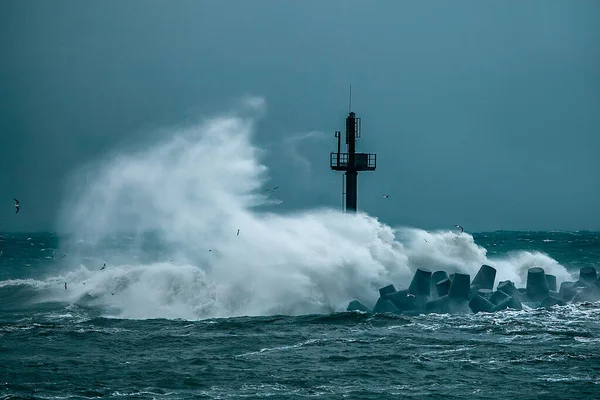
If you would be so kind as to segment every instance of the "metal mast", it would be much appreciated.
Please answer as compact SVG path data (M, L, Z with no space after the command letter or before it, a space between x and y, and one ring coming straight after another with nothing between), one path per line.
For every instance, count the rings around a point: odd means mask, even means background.
M341 131L334 132L337 139L337 152L330 153L330 167L332 170L345 172L345 212L356 212L357 208L357 176L359 171L374 171L376 168L376 154L366 153L356 153L356 139L360 138L361 119L356 117L355 112L349 111L346 121L346 135L347 153L340 153Z

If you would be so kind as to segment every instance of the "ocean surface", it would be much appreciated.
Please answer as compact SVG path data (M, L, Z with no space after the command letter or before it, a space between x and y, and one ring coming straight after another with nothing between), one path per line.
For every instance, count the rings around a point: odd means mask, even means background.
M219 274L215 265L226 269L226 261L183 262L166 244L124 235L89 246L85 242L48 233L12 234L0 233L0 398L51 399L131 398L136 399L235 399L274 398L371 399L392 398L423 399L600 399L600 305L591 303L558 307L548 310L503 311L495 314L398 316L343 312L348 302L364 291L366 304L377 299L377 286L392 283L398 288L407 286L410 274L400 282L375 265L377 272L351 279L343 275L358 275L353 260L339 259L340 267L331 271L331 280L301 267L277 276L274 269L254 269L243 280L249 285L267 280L269 284L254 292L233 288L225 275L238 274L238 269ZM525 277L527 268L538 265L565 271L559 280L587 265L600 269L600 232L495 232L475 234L408 230L397 234L395 248L409 272L418 267L459 269L463 257L471 275L483 260L498 268L498 275ZM276 296L267 291L285 278L298 280ZM371 251L372 258L392 262L384 253ZM212 256L219 249L201 249Z

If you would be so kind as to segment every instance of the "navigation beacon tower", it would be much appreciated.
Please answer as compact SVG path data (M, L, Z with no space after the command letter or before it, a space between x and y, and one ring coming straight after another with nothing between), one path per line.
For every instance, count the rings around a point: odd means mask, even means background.
M347 153L340 153L341 131L334 132L337 139L337 152L330 152L330 166L331 170L340 171L345 171L345 194L343 187L341 195L345 195L345 211L354 213L357 209L357 176L359 171L374 171L376 168L376 154L366 153L356 153L356 139L360 138L361 124L361 119L357 117L354 112L349 111L346 121L346 135Z

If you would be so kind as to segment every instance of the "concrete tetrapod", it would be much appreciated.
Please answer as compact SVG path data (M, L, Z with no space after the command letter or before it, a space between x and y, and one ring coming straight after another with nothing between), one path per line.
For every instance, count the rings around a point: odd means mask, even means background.
M528 300L535 301L540 301L549 296L549 289L544 270L539 267L529 268L527 276L526 293Z
M377 302L374 308L373 309L373 313L377 314L378 313L397 313L399 312L398 308L394 306L394 304L390 301L382 297L380 297Z
M509 281L503 281L498 284L497 289L499 291L501 291L512 297L520 298L521 294L516 287L513 282L508 280Z
M578 293L574 283L572 282L562 282L560 286L558 297L560 299L563 301L568 302L572 301L573 299L577 294Z
M595 283L597 279L597 272L595 268L590 266L588 267L584 267L580 269L579 276L579 280L588 284L595 284Z
M445 279L439 282L438 282L436 286L438 297L442 297L448 295L451 284L451 280L449 279Z
M475 313L482 312L492 312L494 308L494 304L493 304L488 300L479 295L476 295L476 296L472 298L468 304L470 309Z
M439 297L439 292L437 286L438 283L447 279L448 279L448 275L446 271L435 271L434 273L433 271L431 278L431 282L430 297L433 299ZM447 290L446 292L443 294L447 294ZM449 285L448 283L448 287L449 289Z
M509 308L517 310L522 310L522 306L521 302L517 299L513 297L509 297L509 298L496 305L493 310L494 312L504 310Z
M496 273L496 269L488 265L482 265L479 270L472 282L472 285L478 285L479 288L492 290L493 289Z
M432 273L431 279L432 283L434 286L438 284L437 283L445 279L447 279L449 278L447 272L442 270L440 270Z
M434 313L495 312L509 308L519 310L524 309L521 302L525 302L527 306L549 308L571 302L600 301L600 280L594 267L582 267L577 282L561 282L559 292L556 292L556 275L546 274L542 268L534 267L528 270L526 288L517 288L512 281L501 281L494 292L488 286L495 284L490 277L495 274L495 268L483 264L472 284L469 275L464 273L454 273L449 275L444 271L431 272L420 267L416 270L408 289L397 291L392 283L379 289L380 296L372 310L373 314L387 312L402 314L415 315L419 313ZM369 307L354 299L347 307L347 311L356 311L371 312ZM431 299L433 285L439 298Z
M497 305L510 298L511 296L500 290L495 291L489 299L492 304Z
M487 289L483 288L485 289L479 289L476 294L488 300L490 299L493 293L494 292L490 289Z
M464 313L469 311L468 304L470 289L470 277L468 274L454 273L451 281L449 290L447 295L441 296L437 299L428 302L425 307L426 311L432 313ZM437 284L439 288L443 281Z
M546 273L546 278L548 287L551 292L556 292L557 290L557 279L555 275L547 274Z
M448 296L451 298L468 300L469 295L470 291L470 275L461 273L455 273L449 291Z
M393 284L389 284L391 285L388 285L379 289L380 297L384 297L385 295L390 294L396 292L396 290Z
M567 304L563 301L559 299L552 297L547 297L541 302L540 307L545 308L550 308L556 305L561 306L563 306Z
M373 311L358 300L354 300L349 303L349 304L347 308L347 311L359 311L363 312L370 313Z
M409 292L409 290L401 290L392 294L386 295L384 299L391 301L394 305L400 312L417 310L419 308L418 306L417 297Z
M409 293L410 293L416 296L430 296L431 282L431 278L432 274L429 270L418 268L415 273L408 289Z

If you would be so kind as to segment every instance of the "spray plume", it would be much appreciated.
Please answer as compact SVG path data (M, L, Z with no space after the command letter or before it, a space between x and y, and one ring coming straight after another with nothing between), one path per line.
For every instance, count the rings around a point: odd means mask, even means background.
M392 283L399 287L408 285L413 272L418 267L475 273L482 263L490 263L498 268L497 280L510 279L520 284L528 266L542 266L562 280L570 278L565 269L543 254L522 252L500 260L487 260L485 249L474 244L472 236L448 231L428 232L417 229L394 229L363 213L353 215L326 208L286 214L261 211L260 207L275 202L264 189L268 176L267 167L260 162L262 151L252 143L256 120L264 113L265 105L261 98L249 98L234 112L206 120L197 125L173 131L164 138L143 149L113 154L100 162L80 170L68 194L61 220L62 230L70 233L69 250L80 266L55 279L70 281L72 290L55 292L73 302L84 301L107 310L106 315L123 318L181 318L188 319L250 315L325 313L344 310L349 300L356 299L372 306L378 295L377 288ZM113 251L107 243L126 245L127 251L111 255L111 266L102 271L91 265L102 265L99 254Z

